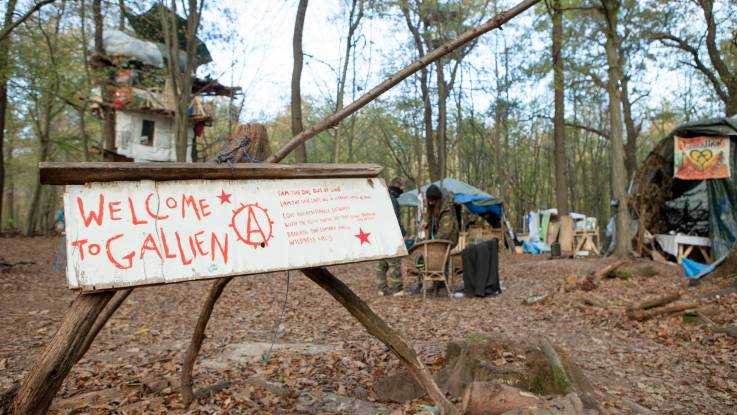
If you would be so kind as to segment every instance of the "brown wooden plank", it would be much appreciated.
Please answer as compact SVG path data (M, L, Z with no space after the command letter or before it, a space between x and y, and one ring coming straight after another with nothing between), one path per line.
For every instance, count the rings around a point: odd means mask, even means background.
M67 185L94 182L149 180L165 181L176 180L220 179L225 180L234 179L290 179L313 178L375 178L382 172L383 167L375 164L295 164L289 165L257 163L220 164L204 163L152 163L64 162L41 162L39 166L41 183L49 185Z

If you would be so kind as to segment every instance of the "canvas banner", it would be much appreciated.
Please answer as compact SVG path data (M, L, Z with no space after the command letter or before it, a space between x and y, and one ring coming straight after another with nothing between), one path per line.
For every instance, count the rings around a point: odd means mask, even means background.
M730 152L730 139L726 137L702 137L684 138L676 136L674 144L674 177L684 180L722 179L731 177L729 158Z
M323 179L249 180L127 181L67 186L64 198L66 219L67 277L69 289L95 290L202 279L340 264L406 255L406 250L386 186L381 179Z

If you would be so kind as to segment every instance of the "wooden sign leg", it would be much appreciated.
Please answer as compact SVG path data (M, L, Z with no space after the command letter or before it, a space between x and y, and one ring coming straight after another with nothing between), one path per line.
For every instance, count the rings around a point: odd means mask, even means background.
M113 296L115 292L106 292L86 294L79 294L66 312L59 328L22 383L13 402L13 414L46 414L61 385L72 367L80 358L90 332L98 316Z
M433 379L429 370L419 359L413 348L393 330L376 314L370 308L367 304L346 285L325 268L312 268L301 270L307 277L329 293L355 317L367 330L371 334L383 342L392 352L396 354L407 367L415 378L423 387L431 398L441 409L441 413L448 415L460 414L458 410L445 396Z
M234 277L229 277L216 280L213 284L206 300L200 312L190 344L185 354L182 370L180 391L182 395L183 404L188 407L194 399L192 383L192 375L193 367L205 336L204 333L215 304L222 293L225 287Z

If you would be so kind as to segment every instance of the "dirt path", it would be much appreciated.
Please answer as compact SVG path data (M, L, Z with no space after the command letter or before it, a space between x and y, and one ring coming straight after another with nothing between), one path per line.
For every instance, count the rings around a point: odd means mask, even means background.
M659 413L737 413L737 341L722 334L714 334L697 325L686 324L680 316L663 317L642 323L627 320L621 306L686 285L676 267L657 265L657 275L608 280L592 293L558 291L565 275L585 275L588 270L602 265L598 260L547 260L524 255L502 257L502 277L507 289L501 296L487 299L463 299L399 297L378 297L374 287L373 264L336 267L334 271L381 315L413 343L430 366L440 360L446 341L483 332L524 337L543 335L567 349L600 390L634 401ZM253 350L255 343L270 343L284 297L285 273L238 278L227 289L215 311L200 359L206 363L195 367L196 389L219 383L222 389L200 399L190 409L191 413L309 413L310 401L325 396L357 396L370 401L371 383L400 365L381 344L372 338L337 303L298 272L290 274L290 294L284 321L279 328L279 342L294 344L274 351L266 365L257 353L236 353L240 350ZM178 394L172 388L200 304L210 282L196 282L135 290L64 384L55 410L66 414L82 401L88 405L83 413L183 412ZM31 261L35 263L15 266L0 273L0 389L20 380L55 329L73 294L65 288L63 273L51 271L58 240L46 238L0 238L0 258L6 262ZM731 293L708 300L714 320L721 324L737 324L737 294ZM287 398L242 380L252 376L280 384L295 395ZM593 294L611 304L611 308L585 306L580 297ZM709 281L690 291L689 295L714 289L731 281ZM526 297L556 293L545 302L530 306L522 304ZM413 413L421 401L391 408ZM612 413L628 413L610 404L606 409Z

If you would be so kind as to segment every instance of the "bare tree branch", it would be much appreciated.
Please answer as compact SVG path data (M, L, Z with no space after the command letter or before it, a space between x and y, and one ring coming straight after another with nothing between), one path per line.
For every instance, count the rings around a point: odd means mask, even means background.
M691 55L694 61L694 65L711 83L720 99L726 103L728 100L728 96L714 72L708 68L700 58L698 50L683 39L669 33L661 32L651 32L650 35L653 39L660 41L663 45L683 50Z
M18 19L12 23L0 33L0 42L4 39L18 26L30 18L35 12L39 10L44 6L48 4L52 3L56 0L41 0L32 7L23 15Z

